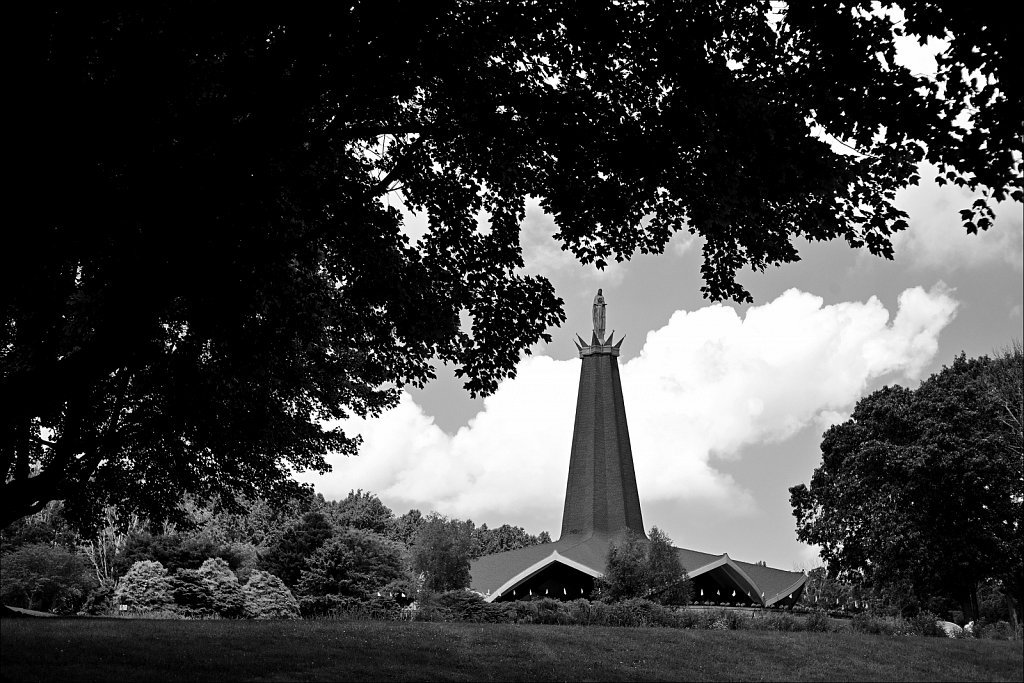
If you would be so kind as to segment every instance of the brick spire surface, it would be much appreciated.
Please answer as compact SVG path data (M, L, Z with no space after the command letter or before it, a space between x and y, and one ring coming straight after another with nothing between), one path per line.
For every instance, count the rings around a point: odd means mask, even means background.
M622 339L613 344L614 333L604 340L604 300L599 291L594 306L595 328L590 344L586 344L582 338L576 343L582 362L571 455L561 533L562 538L575 534L614 537L631 530L645 537L617 360Z

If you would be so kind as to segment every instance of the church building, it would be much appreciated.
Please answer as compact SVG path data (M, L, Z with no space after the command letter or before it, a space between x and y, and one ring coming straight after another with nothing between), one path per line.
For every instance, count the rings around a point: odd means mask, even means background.
M605 301L600 289L593 305L594 330L589 344L580 337L577 345L582 364L561 531L559 541L480 557L471 564L471 589L484 595L487 602L523 599L538 595L567 600L591 596L595 580L603 575L610 542L620 541L628 530L646 538L633 462L617 359L622 341L613 342L614 332L605 339ZM693 583L693 601L740 606L792 606L800 597L807 577L803 574L735 560L725 553L719 555L677 547L678 558Z

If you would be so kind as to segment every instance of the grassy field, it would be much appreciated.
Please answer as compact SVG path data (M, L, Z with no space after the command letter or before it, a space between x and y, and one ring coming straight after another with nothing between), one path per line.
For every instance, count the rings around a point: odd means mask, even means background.
M0 621L0 677L6 681L93 681L97 680L184 681L251 680L256 681L437 680L1023 680L1024 659L1018 642L797 632L695 630L384 622L303 621L292 622L123 620L119 619L7 619Z

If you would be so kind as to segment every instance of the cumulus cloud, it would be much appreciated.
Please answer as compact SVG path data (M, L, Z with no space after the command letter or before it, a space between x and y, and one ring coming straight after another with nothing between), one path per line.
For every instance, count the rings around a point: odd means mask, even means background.
M756 510L753 495L716 467L719 462L757 456L751 445L785 440L807 427L819 427L846 414L872 381L887 376L917 378L936 353L939 333L954 317L957 304L941 283L928 291L919 287L903 291L893 318L877 298L824 306L822 298L793 288L767 304L750 308L744 317L723 304L674 313L665 326L648 334L640 355L620 365L638 482L644 502L698 505L719 515L743 516ZM333 457L334 472L326 476L300 475L328 497L339 497L354 487L372 490L400 513L410 506L490 523L513 521L529 528L558 530L565 485L581 361L559 361L543 356L525 358L515 379L504 382L468 425L449 436L407 394L396 408L375 421L350 420L345 430L362 434L365 440L359 458Z
M976 195L968 190L950 185L939 187L934 181L936 168L925 164L921 169L922 180L920 185L904 189L897 195L897 205L910 215L910 228L894 236L894 247L897 258L904 258L916 268L966 269L1002 264L1009 265L1019 272L1024 270L1024 213L1020 202L1003 202L997 206L995 224L986 231L973 235L967 233L959 217L959 211L970 207Z

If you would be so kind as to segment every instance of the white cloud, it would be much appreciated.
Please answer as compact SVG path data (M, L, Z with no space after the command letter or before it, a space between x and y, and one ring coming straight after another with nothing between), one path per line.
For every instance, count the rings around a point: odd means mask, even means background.
M717 460L756 456L751 445L784 440L806 427L840 419L863 393L870 382L886 375L919 376L936 352L939 333L953 318L957 304L941 283L927 292L919 287L902 292L894 320L878 299L824 306L821 297L791 289L766 305L750 308L743 319L730 307L715 304L691 312L677 311L663 328L650 332L639 356L620 365L639 488L643 502L697 505L722 517L753 513L754 497L716 467ZM514 380L504 382L476 417L454 435L445 434L407 394L396 408L375 421L351 420L347 428L365 436L359 458L333 458L334 472L324 477L302 475L328 497L343 496L351 487L372 490L399 513L411 506L490 523L515 522L535 531L545 528L558 532L568 465L580 364L579 360L559 361L541 356L524 359Z
M1024 211L1020 202L1005 202L996 206L996 223L986 231L973 235L967 233L959 217L959 211L970 207L976 195L965 188L948 185L940 187L933 181L936 174L934 166L923 165L921 169L922 180L920 185L903 189L897 196L897 205L910 215L910 226L906 231L896 234L893 240L896 258L908 259L910 264L918 268L964 269L1006 264L1018 271L1024 270Z

